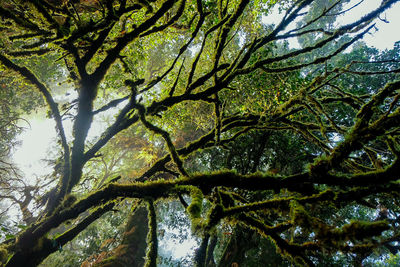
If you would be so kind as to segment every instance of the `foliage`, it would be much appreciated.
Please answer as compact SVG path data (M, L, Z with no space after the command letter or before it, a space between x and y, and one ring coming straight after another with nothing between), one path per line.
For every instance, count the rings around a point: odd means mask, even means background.
M41 103L37 95L42 96L57 129L58 149L55 153L53 180L24 187L19 195L9 189L1 199L12 199L19 204L25 225L1 246L1 264L7 266L57 265L64 259L71 265L130 266L145 260L145 266L154 266L169 259L159 253L158 245L166 214L178 209L164 210L172 202L182 205L200 242L193 256L193 264L200 266L262 264L255 255L265 255L259 245L268 252L275 250L274 259L283 265L288 261L300 265L322 265L327 262L355 264L376 260L377 255L397 254L399 247L399 136L400 114L399 43L392 50L381 52L366 46L359 40L374 28L374 20L399 0L384 0L377 9L346 25L334 23L349 1L299 1L129 0L29 0L0 2L1 86L8 88L0 96L1 103L9 97L20 105L12 114L10 103L6 103L5 125L15 122L19 114L29 112ZM276 9L285 14L279 23L265 26L262 19ZM19 132L15 129L1 137L1 148ZM298 37L301 46L293 49L287 41ZM173 221L188 224L178 211ZM93 135L100 120L103 126ZM72 123L72 130L66 127L68 121ZM44 187L54 186L44 194ZM17 85L15 90L7 84Z

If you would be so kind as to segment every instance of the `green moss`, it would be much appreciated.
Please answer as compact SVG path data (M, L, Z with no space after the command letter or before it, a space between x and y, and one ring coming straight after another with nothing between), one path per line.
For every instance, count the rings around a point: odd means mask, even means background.
M8 252L5 248L1 246L0 249L0 263L3 264L7 261L8 257Z
M194 186L191 190L191 204L187 207L187 211L192 219L196 219L201 217L202 205L204 196L201 190L195 187Z
M367 222L359 221L355 221L348 224L344 225L338 233L342 239L354 241L355 240L362 240L375 236L381 235L382 232L389 229L389 224L385 221Z
M312 176L313 175L319 175L325 173L326 170L328 166L330 158L326 155L323 155L316 159L315 158L313 163L307 166Z
M294 225L298 225L308 229L311 225L310 219L308 214L302 205L300 204L296 201L292 201L290 204L290 215L292 219L292 221Z
M215 204L217 205L213 206L208 217L208 220L206 224L208 229L208 232L213 227L223 218L224 214L224 209L222 205L220 204Z
M147 245L146 260L145 267L156 267L157 265L158 245L157 232L157 228L156 215L153 201L149 199L148 204L148 225L149 229L147 237Z
M323 245L324 249L340 249L345 246L345 242L349 241L356 242L363 241L374 236L379 236L384 231L389 229L389 224L385 221L369 222L355 221L345 225L340 228L336 228L323 222L323 221L310 215L303 206L298 203L299 202L292 201L290 214L292 219L293 224L302 227L304 232L314 232L319 243Z
M62 206L65 207L69 207L71 206L76 202L77 198L77 197L71 194L68 195L64 198Z

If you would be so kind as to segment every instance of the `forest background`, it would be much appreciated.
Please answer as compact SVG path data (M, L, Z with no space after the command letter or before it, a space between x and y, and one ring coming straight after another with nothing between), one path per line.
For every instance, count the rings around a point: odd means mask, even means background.
M40 0L7 0L0 3L1 30L0 77L0 192L1 232L0 261L2 266L203 266L322 266L373 265L398 266L399 262L399 127L400 119L399 42L383 51L368 46L362 39L377 30L378 22L389 23L385 12L400 1L392 0L377 1L373 9L344 21L339 20L366 2L345 0L221 1ZM31 120L44 115L55 122L56 136L45 149L42 144L23 158L29 169L44 169L34 175L12 161L19 148L18 137ZM188 248L180 255L170 247L176 242ZM37 163L38 150L48 153L43 162ZM267 20L279 11L280 19ZM52 169L49 174L43 163Z

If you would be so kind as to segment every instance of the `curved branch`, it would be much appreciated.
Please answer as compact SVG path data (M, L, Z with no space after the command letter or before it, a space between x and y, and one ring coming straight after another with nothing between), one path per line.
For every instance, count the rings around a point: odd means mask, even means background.
M70 153L61 117L57 104L54 100L50 92L43 83L41 83L33 73L29 69L25 67L21 67L14 63L6 57L0 54L0 61L7 67L19 73L23 77L30 81L39 91L44 97L50 109L56 124L63 149L64 157L64 169L65 171L69 170L69 157Z

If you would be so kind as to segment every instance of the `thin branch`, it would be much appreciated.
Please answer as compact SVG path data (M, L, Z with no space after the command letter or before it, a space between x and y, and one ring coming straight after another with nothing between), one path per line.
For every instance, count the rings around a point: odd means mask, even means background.
M33 73L29 69L25 67L21 67L14 63L6 57L0 54L0 61L7 67L17 72L22 76L28 80L41 92L45 99L52 113L54 120L55 120L63 149L64 157L65 157L64 168L67 169L69 168L69 146L68 146L62 121L58 107L57 103L54 100L50 92L43 83L41 83Z

